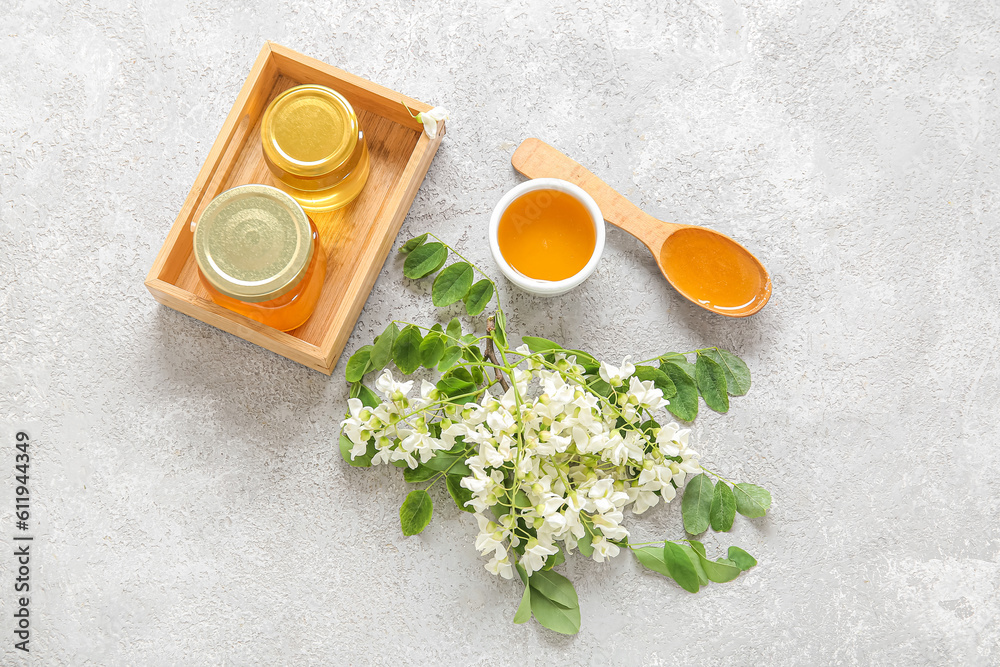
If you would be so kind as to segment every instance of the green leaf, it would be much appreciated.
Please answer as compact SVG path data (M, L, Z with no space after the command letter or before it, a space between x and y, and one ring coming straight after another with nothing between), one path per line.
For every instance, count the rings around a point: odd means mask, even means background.
M458 454L438 453L422 465L429 468L452 475L467 476L473 474L465 462L469 455L464 453Z
M595 393L601 396L607 397L611 395L613 389L610 384L603 380L604 379L597 379L589 380L587 383L590 389Z
M427 368L432 368L438 364L443 356L445 349L444 341L440 335L431 331L423 340L420 346L420 354L422 365Z
M473 284L464 300L467 312L471 316L479 315L489 303L493 296L494 292L493 283L487 279L482 279Z
M493 335L494 339L499 347L503 348L507 348L506 325L506 319L502 310L499 309L494 316L494 321L495 327Z
M585 529L585 536L579 540L577 546L579 552L586 557L591 557L594 551L592 544L594 533L598 531L594 526L592 520L584 513L580 513L580 519L583 524Z
M374 442L369 442L365 454L352 459L349 453L353 447L353 443L347 436L342 434L339 440L339 447L342 458L350 465L354 467L370 467L372 458L376 452Z
M427 481L438 474L440 472L424 465L418 465L418 468L411 468L407 467L404 471L404 480L409 483L417 483Z
M755 518L764 516L771 505L771 495L767 490L755 485L746 483L737 483L734 488L734 493L736 501L736 508L739 513L749 518Z
M594 551L594 547L592 545L593 536L588 532L577 542L577 548L580 554L586 557L591 557Z
M711 359L702 353L698 353L695 372L697 386L707 406L716 412L725 413L729 408L729 402L725 374L721 367Z
M361 381L364 375L371 367L370 356L373 346L367 345L361 348L351 356L347 363L345 375L348 382L356 382Z
M484 360L482 352L479 348L474 345L464 348L462 354L463 358L475 364L479 364ZM471 379L475 384L480 385L484 382L483 368L478 365L473 365L466 370L471 374Z
M525 583L525 587L522 598L513 620L514 624L522 624L531 619L531 587Z
M579 606L578 596L571 582L562 575L550 570L535 571L529 578L529 585L541 594L557 604L568 609Z
M669 541L664 544L664 559L669 575L683 588L692 593L697 593L700 587L698 574L688 555L680 545Z
M445 349L437 367L439 371L443 372L452 367L462 356L462 348L457 346L452 346Z
M645 567L666 576L671 576L667 568L665 561L664 548L659 546L645 546L647 547L635 548L632 550L639 562Z
M392 350L396 339L399 334L399 330L395 322L391 322L385 330L375 341L370 356L370 360L373 370L380 370L386 366L392 358Z
M457 262L445 268L435 279L432 288L432 301L435 306L442 307L450 305L464 298L469 293L474 276L474 271L471 265L465 262Z
M709 584L709 579L701 563L701 560L698 554L687 544L678 544L688 556L698 576L699 584L703 586Z
M688 361L685 355L677 353L668 353L660 357L661 365L661 369L663 363L674 363L686 373L693 382L695 379L695 366Z
M417 237L412 238L402 245L399 250L400 253L405 254L409 253L425 242L429 234L425 233Z
M748 570L757 564L757 560L747 552L740 548L735 546L730 546L728 550L728 558L738 567L744 571Z
M743 396L750 390L751 380L749 369L742 360L729 352L718 348L704 350L703 354L713 360L722 368L726 380L728 393L733 396Z
M366 407L373 408L378 406L381 402L380 398L369 388L360 382L352 383L350 397L355 398L359 398Z
M461 323L458 317L454 318L448 323L446 331L446 336L451 339L450 344L458 344L462 336Z
M668 376L675 386L676 394L670 398L667 409L678 418L689 422L694 420L697 415L699 405L697 388L693 379L687 375L686 371L672 360L661 365L661 369Z
M542 352L552 350L563 350L562 346L555 342L541 337L523 336L521 341L533 352Z
M552 554L547 558L543 568L545 570L551 570L552 568L562 564L565 562L565 555L561 547L557 547L556 553Z
M514 497L514 507L520 509L526 509L532 507L532 503L526 494L523 490L518 489Z
M417 489L408 494L399 511L401 527L404 535L408 536L419 534L430 522L433 510L433 502L430 495L425 490Z
M393 345L393 358L396 365L403 374L407 375L411 374L419 368L422 360L420 348L422 341L422 337L419 330L414 325L407 325L398 336Z
M532 613L540 624L549 629L561 634L572 635L579 632L581 619L579 607L566 608L557 604L534 589L535 594L531 595L530 604Z
M714 490L712 481L703 473L690 478L685 485L682 501L682 513L685 530L689 533L697 535L707 530L710 524L710 516Z
M458 367L445 374L446 377L453 377L466 382L474 382L473 376L468 368L462 367Z
M732 490L726 482L720 480L716 483L711 508L711 526L714 531L721 532L726 532L731 529L734 521L736 510L736 502Z
M641 381L653 381L654 385L660 389L665 399L669 399L677 393L676 387L672 381L662 370L649 366L637 366L633 375Z
M447 248L442 244L437 242L433 242L420 245L409 253L404 263L403 272L405 277L412 279L420 279L440 269L444 264L448 256Z
M463 380L453 376L441 378L437 383L436 386L439 391L449 397L459 396L472 392L476 389L476 385L469 381Z
M718 583L726 583L738 577L742 570L734 565L721 562L708 560L705 554L705 548L703 544L695 540L689 540L690 544L700 559L700 563L706 574L709 580Z
M475 509L465 504L469 501L472 500L473 496L472 492L461 485L462 475L458 474L449 474L446 479L447 490L460 510L471 513L475 513Z

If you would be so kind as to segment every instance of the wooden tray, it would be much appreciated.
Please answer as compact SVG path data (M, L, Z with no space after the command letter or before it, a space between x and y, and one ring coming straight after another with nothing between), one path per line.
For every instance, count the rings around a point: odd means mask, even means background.
M444 134L443 123L433 141L403 107L403 102L416 113L430 110L430 106L268 41L264 45L144 283L158 302L323 373L330 374L337 362ZM324 287L315 313L302 327L289 332L280 332L214 304L200 283L192 251L191 223L216 195L234 186L253 183L274 184L262 155L259 133L261 116L268 103L282 91L305 82L326 85L346 96L356 111L370 151L370 176L358 199L337 212L309 214L319 229L329 259Z

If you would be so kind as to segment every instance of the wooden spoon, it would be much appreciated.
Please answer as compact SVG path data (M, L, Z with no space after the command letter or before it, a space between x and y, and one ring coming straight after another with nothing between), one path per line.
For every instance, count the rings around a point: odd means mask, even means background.
M528 178L559 178L578 185L595 200L606 221L628 232L644 243L653 254L664 277L684 297L707 310L730 317L744 317L756 313L768 302L772 288L770 278L760 261L738 243L721 233L702 227L665 222L646 214L585 168L546 143L534 138L527 138L516 150L511 159L513 167Z

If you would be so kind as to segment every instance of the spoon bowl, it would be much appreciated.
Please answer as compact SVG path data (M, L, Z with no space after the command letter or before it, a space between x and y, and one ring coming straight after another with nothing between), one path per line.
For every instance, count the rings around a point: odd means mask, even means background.
M768 273L759 260L737 242L722 233L703 227L665 222L646 214L589 171L551 146L535 138L528 138L518 147L511 159L513 167L528 178L559 178L578 185L595 200L606 221L628 232L644 243L652 253L662 274L676 291L693 303L712 312L729 317L746 317L759 311L769 300L772 288Z

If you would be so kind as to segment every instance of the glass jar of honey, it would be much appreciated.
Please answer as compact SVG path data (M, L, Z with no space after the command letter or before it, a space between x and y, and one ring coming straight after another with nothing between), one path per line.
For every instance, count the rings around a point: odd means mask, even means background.
M265 185L244 185L225 191L212 201L198 220L193 239L193 250L201 281L215 303L263 324L282 331L289 331L302 325L312 314L318 302L326 272L327 259L316 227L297 202L281 190Z
M308 84L294 87L278 95L268 106L263 115L260 130L264 159L274 177L277 186L297 200L305 210L319 212L335 210L347 205L357 197L367 180L369 172L369 153L357 116L348 101L336 91L321 85Z

